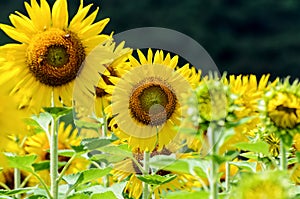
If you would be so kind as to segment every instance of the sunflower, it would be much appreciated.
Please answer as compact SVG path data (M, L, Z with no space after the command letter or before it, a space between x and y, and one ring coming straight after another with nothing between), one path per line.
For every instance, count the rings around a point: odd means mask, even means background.
M109 76L116 77L121 77L122 73L122 70L128 70L129 67L125 62L128 58L132 51L128 48L124 48L124 42L120 43L115 49L115 43L111 44L111 45L110 49L113 57L112 58L112 62L103 64L105 66L105 70L100 72L100 77L98 81L98 83L95 87L95 112L97 117L103 117L104 111L104 110L110 103L110 99L109 94L105 91L105 87L108 85L113 85L113 83L109 80Z
M182 96L182 94L187 92L195 82L199 81L200 76L186 65L181 68L176 70L178 59L178 55L171 58L170 54L164 55L163 51L156 51L155 56L149 48L147 58L138 50L139 61L132 56L129 57L130 70L124 72L121 78L117 77L110 77L110 81L114 84L106 87L105 91L112 95L112 104L105 109L109 116L114 116L110 123L113 128L116 135L122 139L127 140L129 146L134 149L138 148L151 151L158 145L160 149L171 141L177 133L175 126L180 126L180 119L184 117L181 108L184 102Z
M268 130L275 133L277 137L283 140L284 144L291 145L292 141L294 135L300 132L300 85L297 79L291 85L289 82L289 78L286 78L283 82L278 82L276 86L272 87L271 91L266 92L262 101L261 102L260 106L261 113L266 125Z
M269 171L265 172L245 174L240 180L238 186L233 189L229 198L236 199L236 198L243 199L254 199L252 198L261 199L285 199L292 198L291 195L292 193L290 187L290 183L288 179L284 174L277 171Z
M49 160L50 156L49 151L50 147L46 133L42 132L43 133L38 133L32 136L27 138L24 145L24 149L26 153L31 154L35 154L38 156L36 160L38 162L45 161ZM58 150L65 149L71 149L71 146L75 146L80 145L81 139L77 134L77 129L73 130L71 125L66 126L62 121L59 125L58 134ZM82 170L87 169L88 163L86 159L78 157L80 158L75 158L68 168L65 174L75 173ZM50 175L48 170L44 170L39 172L42 178L48 183L50 182ZM69 157L59 156L58 158L60 162L67 162L69 159ZM60 171L63 168L59 168ZM34 182L32 179L32 183Z
M245 123L239 125L234 128L235 132L234 136L233 136L226 141L220 149L221 152L224 152L228 150L235 150L234 144L240 142L245 142L249 141L249 137L254 137L259 128L261 127L262 123L261 119L259 118L258 103L262 97L265 91L275 84L279 80L276 80L268 85L269 75L268 73L267 75L263 75L259 80L255 75L237 75L239 76L231 75L229 77L225 77L221 80L225 83L224 84L229 86L232 93L237 95L238 97L234 102L234 104L238 105L240 109L236 109L234 112L237 118L240 119L248 117L252 117Z
M141 172L136 164L130 159L126 159L120 162L119 162L114 165L113 175L116 181L122 181L125 179L129 179L124 190L130 197L134 198L138 198L142 195L143 187L142 181L138 179L137 175L141 174ZM192 175L175 172L171 172L162 169L155 172L157 175L164 176L170 174L174 174L178 176L175 179L169 182L156 187L153 191L156 199L160 198L161 194L169 191L182 190L189 190L193 187L199 187L200 185ZM157 155L170 155L172 152L168 149L164 147L161 151L157 151L157 147L155 150L151 152L150 156L153 157ZM142 164L143 160L143 154L141 150L137 149L132 153L134 157L138 163ZM183 155L179 155L180 158L183 158Z
M0 147L0 167L4 167L7 166L6 160L3 156L2 152L4 151L11 152L15 152L15 148L17 148L17 144L16 143L12 138L16 137L20 137L20 138L26 135L27 134L26 125L24 121L28 115L22 110L17 110L17 100L12 96L8 96L4 95L1 90L0 99L0 104L1 102L0 110L0 127L1 131L0 136L1 143L2 143Z
M83 0L81 0L77 13L69 23L67 0L56 0L51 11L49 5L45 0L41 0L39 5L36 0L31 0L31 5L25 1L25 7L29 17L24 15L19 12L10 15L10 20L13 26L4 24L0 24L0 28L10 37L20 43L8 44L0 47L0 64L1 80L0 84L5 86L11 95L17 95L21 97L19 108L24 107L28 108L32 111L39 112L41 107L50 106L53 101L55 106L65 105L70 106L72 101L73 84L79 70L86 57L93 48L110 37L109 36L100 34L110 19L104 19L98 22L93 23L98 12L98 8L89 15L87 15L92 5L83 6Z

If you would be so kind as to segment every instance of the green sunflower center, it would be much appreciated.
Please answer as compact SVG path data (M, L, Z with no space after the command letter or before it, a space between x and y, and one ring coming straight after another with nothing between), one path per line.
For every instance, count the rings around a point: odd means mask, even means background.
M162 82L161 80L157 81L157 79L151 79L141 83L135 88L131 94L129 102L129 109L133 118L138 122L147 125L155 126L162 125L167 120L171 117L175 110L177 104L177 100L176 96L174 92L170 86Z
M27 51L27 62L29 69L36 78L37 80L46 85L55 87L64 85L74 80L86 56L84 47L77 35L71 32L57 29L51 29L40 33L35 36L32 41L29 45Z
M47 63L48 63L54 67L58 67L56 68L62 67L66 64L67 64L69 60L69 56L67 52L67 49L63 46L50 46L48 49L48 51L46 57Z

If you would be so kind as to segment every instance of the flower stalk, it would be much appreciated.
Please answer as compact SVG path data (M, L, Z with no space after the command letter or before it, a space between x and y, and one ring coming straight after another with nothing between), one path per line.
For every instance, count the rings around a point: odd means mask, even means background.
M150 156L150 152L148 151L144 151L144 163L143 167L146 172L147 175L149 171L149 164ZM149 195L149 185L145 182L143 182L143 190L142 199L148 199Z
M280 169L283 171L287 169L287 162L286 151L286 147L284 143L282 138L281 137L280 144L280 154L281 152L280 161Z
M214 157L218 154L217 153L218 150L216 138L217 138L217 125L213 123L211 123L211 124L208 128L207 133L209 137L209 141L211 150L211 162L210 181L210 199L218 199L218 186L217 182L218 174L218 165L216 162Z
M58 155L58 137L57 126L58 120L55 118L53 118L51 127L50 142L50 169L51 183L50 188L53 199L57 199L58 197Z

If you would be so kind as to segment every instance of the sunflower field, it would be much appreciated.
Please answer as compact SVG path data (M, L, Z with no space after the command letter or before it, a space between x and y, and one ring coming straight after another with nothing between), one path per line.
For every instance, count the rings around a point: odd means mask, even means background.
M16 42L0 45L0 127L1 131L0 160L0 198L9 199L27 198L32 199L157 199L161 198L174 199L185 197L191 199L293 199L300 198L300 114L300 83L297 79L292 81L289 77L271 79L269 74L265 74L260 77L250 74L246 75L233 75L212 70L207 73L189 63L183 63L182 57L171 51L155 48L133 48L126 45L126 40L117 43L113 33L104 35L103 31L109 22L108 18L97 21L98 8L91 11L93 4L86 4L81 0L75 15L69 18L68 0L56 0L52 6L45 0L32 0L24 3L26 14L17 11L9 16L11 24L0 24L0 30Z

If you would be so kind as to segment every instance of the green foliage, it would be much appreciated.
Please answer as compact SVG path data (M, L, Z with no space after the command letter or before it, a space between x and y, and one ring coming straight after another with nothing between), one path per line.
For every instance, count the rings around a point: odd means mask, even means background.
M152 175L137 175L137 178L142 181L148 184L153 185L161 185L169 182L173 180L177 177L176 175L172 175L168 174L164 176L159 175L155 175L156 174Z

